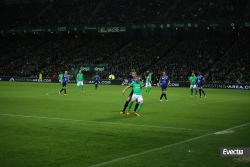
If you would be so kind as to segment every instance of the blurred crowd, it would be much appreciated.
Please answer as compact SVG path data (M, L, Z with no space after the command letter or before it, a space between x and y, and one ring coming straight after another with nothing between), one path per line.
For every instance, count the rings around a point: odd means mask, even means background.
M120 1L114 0L105 0L104 3L104 7L100 9L98 13L91 19L90 25L103 24L127 23L131 24L134 23L150 23L158 21L156 20L160 18L161 18L171 5L172 1L168 0L146 0L128 1L124 0Z
M245 19L244 14L245 6L247 2L247 0L219 0L215 1L205 0L200 1L194 0L181 0L181 1L176 7L176 8L171 10L168 14L168 17L163 21L174 22L185 22L196 21L200 22L217 21L228 21L226 20L235 21L239 21Z
M190 77L192 72L195 72L196 76L200 71L203 74L217 61L234 42L234 39L226 37L215 37L205 38L197 37L193 37L184 40L176 47L161 59L148 70L152 71L156 77L161 75L162 71L166 71L169 76L174 81L188 81L189 77Z
M209 71L209 75L207 79L208 82L223 83L249 83L250 67L250 38L245 38L247 39L240 39L228 54L228 55L222 58L218 63L215 68Z

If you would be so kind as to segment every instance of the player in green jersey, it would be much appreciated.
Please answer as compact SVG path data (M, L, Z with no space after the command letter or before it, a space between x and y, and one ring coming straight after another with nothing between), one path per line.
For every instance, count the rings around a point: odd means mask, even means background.
M146 79L146 95L147 93L150 94L149 92L151 88L152 80L151 79L152 73L149 73L149 74Z
M79 72L77 75L76 81L77 81L78 92L79 94L79 86L82 86L82 91L80 91L84 93L83 88L83 81L84 81L82 72L80 69Z
M197 91L196 86L197 78L193 72L191 77L190 75L189 81L190 81L191 96L192 98L193 96L193 90L195 90L194 97L196 97Z
M136 113L134 110L134 115L139 116L141 116L138 113L140 110L143 104L143 100L141 92L142 88L143 86L144 88L143 82L141 81L139 81L139 76L136 76L135 79L135 81L133 82L128 86L124 89L122 93L124 94L126 90L130 87L133 87L133 92L132 99L129 104L129 108L127 114L128 116L129 114L129 113L134 101L140 102L139 103L139 105L136 111Z
M58 77L60 85L61 87L61 82L63 75L61 71Z

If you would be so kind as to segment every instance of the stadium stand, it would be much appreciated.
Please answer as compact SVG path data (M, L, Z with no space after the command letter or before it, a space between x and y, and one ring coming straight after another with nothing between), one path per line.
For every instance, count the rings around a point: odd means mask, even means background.
M192 72L198 73L199 71L204 74L225 52L233 44L235 40L231 38L225 37L212 37L208 38L194 37L186 39L176 47L172 51L166 55L155 64L151 68L154 74L160 75L163 70L166 70L169 76L175 81L188 81L188 78Z
M174 22L182 22L197 21L201 22L214 21L226 21L231 20L238 21L244 19L244 16L242 12L244 9L247 2L247 0L240 0L236 1L232 0L220 0L216 1L202 0L204 1L190 0L192 1L180 0L182 1L178 4L176 8L171 10L168 15L168 16L165 20L165 21Z
M228 54L219 61L215 68L209 71L209 77L208 75L207 80L208 82L221 83L249 83L250 67L250 38L245 38L247 39L240 39Z
M18 28L22 28L29 27L29 23L50 3L48 1L44 1L42 2L32 2L28 3L8 4L4 4L0 3L0 12L1 10L0 21L1 19L0 29Z
M167 10L172 2L173 1L167 0L147 0L127 1L107 0L103 2L105 3L105 5L91 20L90 25L105 24L126 23L149 23L156 22Z

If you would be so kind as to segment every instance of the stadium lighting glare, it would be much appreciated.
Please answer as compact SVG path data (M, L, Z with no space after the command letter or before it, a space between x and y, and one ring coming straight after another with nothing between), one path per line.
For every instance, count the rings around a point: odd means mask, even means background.
M209 27L206 28L209 30Z

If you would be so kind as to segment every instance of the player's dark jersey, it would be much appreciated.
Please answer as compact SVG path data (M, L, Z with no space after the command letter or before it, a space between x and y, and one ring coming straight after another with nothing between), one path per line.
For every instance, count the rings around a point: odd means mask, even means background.
M98 76L100 75L95 75L94 80L95 78L95 82L98 82L100 77Z
M68 75L64 74L63 73L63 78L62 76L63 82L67 83L68 77Z
M203 85L203 77L204 76L201 75L197 76L197 85Z
M161 76L160 81L161 79L161 86L167 86L168 80L169 82L169 77L167 76L163 77L165 76Z

